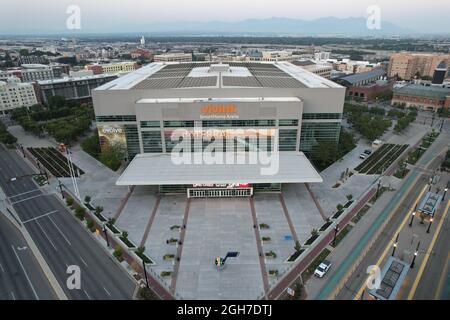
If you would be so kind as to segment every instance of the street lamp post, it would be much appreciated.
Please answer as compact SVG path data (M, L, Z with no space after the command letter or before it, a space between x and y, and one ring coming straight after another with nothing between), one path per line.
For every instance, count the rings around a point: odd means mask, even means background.
M62 188L62 184L60 180L58 178L58 186L59 186L62 198L65 199L64 193Z
M416 212L415 209L412 213L411 218L409 225L409 227L412 227L413 220L415 216Z
M378 181L377 187L376 198L377 199L378 199L380 187L381 185L381 177Z
M446 197L446 194L450 186L450 181L448 181L446 186L444 190L443 200L442 198L443 202L444 201Z
M398 233L394 244L393 247L392 255L390 256L394 256L396 249L398 245L398 243L399 233Z
M147 273L146 270L146 265L144 260L142 260L144 274L146 282L146 287L149 288L148 279Z
M103 224L103 230L105 237L107 245L107 247L111 246L109 245L109 241L107 231L106 226L107 225Z
M428 228L426 232L429 233L430 233L430 229L433 221L433 217L431 217L429 221L429 223Z
M337 225L336 223L336 225L334 229L335 233L334 234L333 245L334 247L336 240L337 236L337 232L338 233L340 228L338 223Z
M414 253L413 259L410 266L411 269L414 268L415 262L416 257L417 257L420 244L420 241L419 241L415 252Z

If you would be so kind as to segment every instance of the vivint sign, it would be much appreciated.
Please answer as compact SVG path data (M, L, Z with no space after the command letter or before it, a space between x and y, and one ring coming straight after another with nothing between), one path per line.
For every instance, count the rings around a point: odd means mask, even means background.
M238 117L237 112L237 108L235 104L208 104L201 107L200 116L201 119L237 119Z

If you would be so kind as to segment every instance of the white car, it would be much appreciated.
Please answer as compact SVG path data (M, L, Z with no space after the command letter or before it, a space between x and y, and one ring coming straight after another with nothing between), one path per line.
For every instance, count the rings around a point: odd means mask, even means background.
M316 269L314 272L314 275L320 278L324 277L324 276L330 268L331 266L331 262L327 260L324 260Z
M366 157L367 157L372 153L371 150L365 150L364 152L360 154L359 158L362 159L366 159Z

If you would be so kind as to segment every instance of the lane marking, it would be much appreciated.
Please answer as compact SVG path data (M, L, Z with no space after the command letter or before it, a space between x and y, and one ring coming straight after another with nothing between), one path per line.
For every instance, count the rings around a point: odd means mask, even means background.
M410 219L416 205L421 199L424 193L428 186L426 185L425 185L422 190L418 197L415 200L411 207L407 210L407 214L400 225L394 233L392 238L387 245L384 250L382 254L378 260L376 264L379 268L386 256L390 249L392 249L392 244L390 243L395 242L396 235L400 233L407 221ZM366 288L366 283L364 280L363 284L358 291L354 298L354 300L359 300L363 292ZM398 210L400 203L399 203L395 209L394 212Z
M2 272L6 272L5 271L1 263L0 264L0 269Z
M10 293L12 297L13 300L16 300L16 298L13 291L10 292L12 293Z
M88 265L82 257L80 255L80 258L83 264L87 267L88 267Z
M29 219L25 221L22 221L23 224L36 220L49 215L54 213L58 212L58 210L54 210L54 211L49 212L33 218Z
M39 222L39 221L36 220L36 222L39 227L44 235L53 247L56 250L54 251L58 251L56 247L47 234Z
M92 300L88 293L84 290L83 291L89 300Z
M111 297L111 295L107 289L106 289L104 285L103 288L104 290L108 295L109 296Z
M38 191L40 191L40 189L34 189L30 191L28 191L21 193L11 196L7 197L9 198L12 198L21 196L26 194L31 193Z
M31 288L36 299L36 300L40 300L33 285L30 280L26 271L13 245L11 245L11 247L17 259L22 270L23 271L26 278Z
M426 265L434 247L436 241L446 216L449 210L448 210L450 206L450 200L449 200L443 213L440 221L438 226L433 235L432 241L431 242L427 250L424 258L422 262L418 273L411 289L408 295L407 300L411 300L414 296L421 278L424 271Z
M71 243L64 234L54 221L51 216L48 216L49 219L54 226L61 235L70 246L71 246Z
M445 283L448 276L448 268L450 260L450 251L447 256L447 257L444 268L442 270L441 276L438 283L438 287L434 298L435 300L439 300Z
M11 203L11 205L13 205L27 201L40 197L45 196L49 196L52 194L39 194L41 195L34 196L24 199L16 201Z

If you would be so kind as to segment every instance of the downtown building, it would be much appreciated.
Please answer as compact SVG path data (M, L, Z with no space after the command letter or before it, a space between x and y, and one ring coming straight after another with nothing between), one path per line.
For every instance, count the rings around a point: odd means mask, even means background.
M0 114L4 114L16 108L25 107L29 107L34 105L38 103L35 93L34 89L33 84L27 83L21 83L19 78L12 77L7 79L6 81L0 81Z
M305 154L314 157L318 143L322 141L338 143L346 88L300 68L288 62L231 62L223 65L208 62L188 63L166 63L156 62L93 90L93 102L102 149L117 145L122 146L130 163L117 182L118 185L158 185L161 193L187 192L188 197L209 197L250 196L255 191L279 192L283 183L307 183L322 182L321 178ZM277 169L270 174L264 174L260 162L211 163L194 157L212 150L212 154L229 154L246 157L262 151L277 155ZM178 152L181 144L184 148L181 153L195 158L192 163L176 163L172 157L174 152Z

